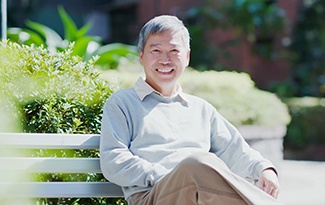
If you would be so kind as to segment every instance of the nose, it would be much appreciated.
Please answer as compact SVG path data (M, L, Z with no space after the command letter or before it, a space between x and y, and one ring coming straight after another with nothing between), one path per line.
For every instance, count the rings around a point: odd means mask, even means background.
M171 62L170 57L168 53L169 52L162 52L160 58L160 63L165 64L167 64Z

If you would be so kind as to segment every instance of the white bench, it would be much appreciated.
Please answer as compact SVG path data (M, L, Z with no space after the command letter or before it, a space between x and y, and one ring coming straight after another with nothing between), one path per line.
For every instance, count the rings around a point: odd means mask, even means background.
M30 157L20 156L20 150L43 149L62 149L66 150L85 149L98 149L100 136L88 134L56 134L22 133L0 133L0 197L29 198L88 198L105 197L109 198L118 197L123 197L121 187L107 181L93 182L46 182L26 181L22 176L29 173L101 173L99 158L76 158L54 157Z

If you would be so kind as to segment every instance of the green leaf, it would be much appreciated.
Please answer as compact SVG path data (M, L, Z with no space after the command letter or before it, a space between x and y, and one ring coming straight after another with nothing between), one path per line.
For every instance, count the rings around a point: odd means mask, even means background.
M120 58L123 57L130 55L138 55L137 49L136 46L132 46L119 43L113 43L101 47L92 55L97 55L100 57L97 61L96 64L99 65L109 65L113 67L113 68L117 66L118 63Z
M92 26L93 25L89 22L86 24L76 32L76 38L80 38L86 36L86 35L91 28Z
M94 41L94 38L90 36L86 36L86 37L79 38L75 41L75 45L73 50L72 55L77 55L84 58L86 55L87 57L87 50L88 46L91 41Z
M42 38L38 33L31 31L33 30L23 29L23 32L25 32L29 34L30 36L30 38L23 44L29 45L34 44L38 46L43 45L45 45L46 44L44 40Z
M72 19L67 13L62 6L59 6L58 9L60 17L64 26L64 30L65 34L64 38L70 41L74 41L76 39L77 33L78 30L76 25Z
M96 61L96 65L100 65L104 66L106 65L110 67L111 69L115 69L119 63L120 56L114 55L113 53L107 52L108 53L103 53L99 55L99 59Z
M11 41L27 45L31 45L33 44L38 46L43 45L45 45L45 43L41 36L37 33L32 31L32 30L27 29L15 28L8 28L7 31L8 40L9 38Z
M137 50L136 46L132 46L120 43L113 43L102 46L98 49L95 54L98 55L104 54L105 53L109 53L118 55L125 56L128 54L132 54L137 55Z
M56 49L56 47L59 47L62 42L62 39L59 34L52 29L44 25L28 20L27 19L26 25L40 34L40 35L45 41L49 49Z

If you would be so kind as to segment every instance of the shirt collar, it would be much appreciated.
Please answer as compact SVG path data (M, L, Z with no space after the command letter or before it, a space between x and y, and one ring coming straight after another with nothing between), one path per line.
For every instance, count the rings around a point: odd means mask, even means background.
M145 97L149 95L154 92L160 95L161 95L160 93L153 88L147 83L143 77L140 77L136 82L134 86L134 88L137 94L141 101L143 101ZM183 92L182 93L182 89L180 85L178 85L178 87L174 96L179 95L183 101L187 103L188 104L189 102L187 98Z

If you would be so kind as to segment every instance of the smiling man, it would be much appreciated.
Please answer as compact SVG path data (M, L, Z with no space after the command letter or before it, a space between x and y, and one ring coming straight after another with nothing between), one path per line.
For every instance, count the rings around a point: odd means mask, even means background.
M162 15L154 18L145 24L140 32L138 45L140 54L140 60L145 72L145 78L139 78L133 88L122 90L113 94L105 105L103 115L100 148L101 169L104 175L108 180L121 186L125 196L130 205L174 205L257 204L279 204L276 200L279 190L279 184L276 169L272 163L264 158L256 151L250 148L236 128L220 115L214 107L202 99L182 92L178 79L189 64L190 56L189 35L188 31L181 21L175 16Z
M184 46L182 32L177 32L170 30L165 30L158 34L152 35L148 38L144 48L140 52L140 61L144 68L145 73L146 77L145 81L154 89L160 93L165 96L170 96L177 92L176 91L178 87L177 83L178 79L188 65L190 56L190 49Z

